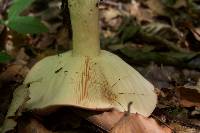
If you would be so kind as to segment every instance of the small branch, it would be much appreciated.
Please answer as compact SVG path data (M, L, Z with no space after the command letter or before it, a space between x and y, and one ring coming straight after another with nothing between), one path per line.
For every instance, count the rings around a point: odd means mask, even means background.
M169 121L173 121L183 126L190 127L188 128L193 128L197 130L200 130L200 126L195 124L190 121L192 120L178 118L175 116L170 115L169 113L163 112L163 113Z
M168 128L175 133L175 130L169 126L169 125L164 122L158 117L153 114L151 114L152 117L160 122Z

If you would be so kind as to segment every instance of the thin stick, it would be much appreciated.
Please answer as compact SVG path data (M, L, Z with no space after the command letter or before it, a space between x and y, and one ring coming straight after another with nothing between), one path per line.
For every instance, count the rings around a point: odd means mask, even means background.
M169 125L164 122L159 118L156 116L152 114L150 115L159 121L164 125L170 129L175 133L175 130L170 127Z

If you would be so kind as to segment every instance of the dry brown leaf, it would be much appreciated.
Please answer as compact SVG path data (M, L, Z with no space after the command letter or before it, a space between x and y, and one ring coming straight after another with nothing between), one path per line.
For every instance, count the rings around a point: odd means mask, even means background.
M176 132L177 133L199 133L200 131L196 129L183 126L177 123L173 123L169 125L171 126L169 127L172 127Z
M146 5L148 5L148 6L152 11L158 15L166 15L167 13L166 9L165 11L165 5L160 1L162 0L146 0ZM185 0L177 0L176 2L172 7L174 8L187 7L187 1Z
M102 128L108 131L110 131L118 121L122 118L124 114L120 112L117 111L117 110L113 110L109 112L105 112L101 114L89 116L88 119L90 121L96 125L97 125Z
M196 40L200 41L200 27L196 28L195 28L192 30L191 31L196 39Z
M111 8L106 9L108 10L102 11L102 15L104 18L106 22L108 22L112 20L112 19L117 17L118 16L122 15L121 14L117 9Z
M176 5L173 5L174 8L187 7L187 1L185 0L177 0L175 4Z
M25 123L21 124L21 126L19 126L17 130L18 130L18 133L53 133L53 132L48 130L40 123L36 120L34 119L30 119L28 123ZM25 124L25 126L23 125Z
M147 118L143 116L138 114L134 114L128 115L127 116L123 113L113 110L114 111L106 112L102 113L102 114L90 116L88 119L90 121L96 125L102 128L107 131L111 131L111 133L171 133L171 130L168 128L163 128L158 125L155 120L151 118Z
M140 3L134 2L135 3L127 4L126 7L127 9L130 14L131 15L135 17L136 17L136 19L139 23L144 22L151 22L153 21L154 13L153 14L152 10L143 8L140 6Z
M102 18L105 22L107 24L111 27L116 30L117 29L119 29L117 28L121 25L122 21L123 20L119 17L122 16L122 15L119 10L118 10L114 8L108 8L107 10L103 10L101 13L101 16Z
M16 88L13 94L13 98L8 111L6 116L2 127L3 133L10 130L13 130L17 124L16 119L17 119L21 116L23 111L24 111L24 107L25 103L29 100L29 92L26 87L25 85L20 85L20 86Z
M156 121L155 120L151 118L147 118L141 115L137 114L134 114L126 116L119 121L111 131L111 133L171 133L171 130L169 128L165 127L164 128L158 125Z
M0 74L0 81L9 81L13 80L17 81L17 78L16 80L17 76L19 76L24 77L27 73L29 71L28 67L25 66L20 64L15 64L8 66L6 70Z
M191 88L187 87L189 88L183 87L177 87L176 89L176 93L178 97L179 101L179 104L180 102L181 106L186 107L192 107L197 106L195 107L200 107L200 93L197 89Z
M155 13L159 15L165 15L166 13L164 7L164 6L161 2L160 0L147 0L146 3L151 10Z

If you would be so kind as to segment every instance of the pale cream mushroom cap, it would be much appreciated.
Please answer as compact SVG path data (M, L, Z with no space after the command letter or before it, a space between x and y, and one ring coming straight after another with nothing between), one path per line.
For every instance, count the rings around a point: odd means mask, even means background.
M72 56L72 52L70 51L63 54L47 57L42 60L35 65L31 70L27 76L24 83L29 85L28 90L29 88L30 96L29 94L30 100L26 104L26 108L33 109L41 109L47 107L60 105L65 106L74 106L88 109L97 110L115 108L122 112L127 110L127 106L129 102L133 102L133 105L131 107L131 113L139 113L145 116L149 116L155 108L157 100L153 85L145 79L134 69L117 56L107 51L101 50L100 55L95 57L83 56Z

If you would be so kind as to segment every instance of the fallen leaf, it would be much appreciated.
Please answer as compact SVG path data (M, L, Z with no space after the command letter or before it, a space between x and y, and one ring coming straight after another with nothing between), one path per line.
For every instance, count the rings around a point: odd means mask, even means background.
M200 41L200 27L192 29L191 30L191 31L196 39L196 40Z
M176 3L172 6L177 9L177 8L186 7L187 7L187 0L176 0Z
M170 129L167 127L162 127L158 125L156 121L152 118L147 118L143 116L136 113L137 114L134 114L128 115L121 119L115 126L111 131L111 133L171 133L171 129Z
M146 3L151 10L156 14L161 15L166 15L165 7L164 6L161 1L155 0L147 0Z
M195 109L191 112L191 116L199 115L200 117L200 107L195 107ZM199 127L200 125L200 121L198 121L199 123Z
M175 40L173 41L177 40L175 41L179 40L180 36L180 34L179 36L180 32L177 28L173 27L173 28L168 24L163 23L159 22L153 22L155 23L150 23L143 26L142 27L143 30L147 33L154 35L159 36L168 40Z
M104 18L106 22L108 22L112 20L112 19L117 17L118 16L122 15L121 14L117 9L111 8L106 9L108 10L102 11L102 15Z
M139 23L146 22L153 22L153 18L155 15L152 10L144 8L141 7L140 3L136 2L132 2L131 4L127 4L126 6L126 10L128 10L129 14L135 17L136 17L136 19Z
M200 79L199 79L196 85L189 85L187 84L182 87L180 87L176 88L176 92L178 96L180 104L184 107L198 107L199 109L200 105Z
M177 123L173 123L169 125L174 129L175 129L176 133L199 133L200 131L194 128L190 128L185 126L183 126Z
M111 133L171 133L171 131L170 129L166 127L164 128L158 125L155 120L151 118L147 118L143 116L136 113L137 114L134 114L126 115L126 113L118 112L117 110L113 110L109 112L105 112L101 114L95 115L88 117L88 120L98 126L107 131L111 131Z
M15 120L20 116L24 109L24 105L29 99L29 92L25 85L22 85L17 88L16 89L13 94L13 98L8 111L4 122L3 124L2 131L4 133L7 131L13 130L14 128L17 124L17 122Z
M0 74L0 81L10 81L14 80L12 81L17 81L23 78L24 76L25 78L25 76L29 70L29 68L24 65L20 64L11 64L13 65L9 65L6 69L5 71ZM20 77L22 78L17 78Z
M197 89L191 88L181 87L177 87L176 90L176 94L177 94L180 105L184 107L200 107L200 93Z
M52 133L54 132L50 131L44 127L41 123L36 120L32 118L33 119L28 120L27 124L26 122L25 124L23 120L22 123L24 124L17 124L20 125L19 127L18 125L17 132L20 133Z
M87 118L89 121L102 128L108 131L110 131L118 121L122 118L124 114L120 112L117 111L117 110L113 110L108 112L103 112L102 114L92 115Z
M110 28L117 30L121 24L122 23L122 19L121 17L122 15L119 10L113 8L109 8L106 10L101 12L101 17L108 26L108 27L112 27Z

